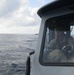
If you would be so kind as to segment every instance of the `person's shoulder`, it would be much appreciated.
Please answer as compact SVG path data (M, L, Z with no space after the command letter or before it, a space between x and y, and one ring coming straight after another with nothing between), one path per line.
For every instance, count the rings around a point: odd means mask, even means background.
M56 39L54 39L50 41L50 44L54 44L56 41Z
M63 62L61 61L67 61L67 59L65 55L61 50L57 49L56 49L52 51L51 51L48 56L49 61L52 62L50 61L57 62L61 62L59 61Z

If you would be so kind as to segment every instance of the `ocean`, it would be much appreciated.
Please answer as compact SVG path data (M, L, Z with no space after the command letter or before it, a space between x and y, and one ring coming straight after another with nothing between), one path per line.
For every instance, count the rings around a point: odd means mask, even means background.
M32 51L36 49L37 39L38 39L38 35L30 34L0 34L0 75L25 75L25 63L27 58L27 54Z

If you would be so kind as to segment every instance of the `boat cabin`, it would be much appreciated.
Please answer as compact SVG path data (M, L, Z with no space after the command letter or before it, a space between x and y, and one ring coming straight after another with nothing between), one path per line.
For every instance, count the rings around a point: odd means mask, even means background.
M39 9L37 13L38 13L38 14L41 18L41 24L39 34L37 45L34 55L30 56L33 57L33 60L31 64L31 68L30 72L31 71L30 75L74 75L74 1L72 0L68 1L64 0L59 0L55 1L46 5Z

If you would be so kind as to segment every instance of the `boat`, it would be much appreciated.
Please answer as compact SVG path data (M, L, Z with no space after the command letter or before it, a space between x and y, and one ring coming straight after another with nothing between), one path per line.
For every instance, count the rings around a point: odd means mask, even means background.
M34 34L37 35L38 35L38 33Z
M25 75L74 75L74 35L73 37L74 33L74 1L72 0L56 0L40 8L37 13L40 17L42 19L41 22L40 30L38 35L38 39L37 43L36 50L28 54L28 56L26 62L26 70Z

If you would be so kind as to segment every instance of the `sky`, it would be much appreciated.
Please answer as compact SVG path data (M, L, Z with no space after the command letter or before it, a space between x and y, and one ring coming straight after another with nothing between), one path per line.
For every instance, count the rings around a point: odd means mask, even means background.
M46 4L51 2L55 0L0 0L0 34L6 33L7 34L34 34L39 33L41 19L37 14L38 9Z

